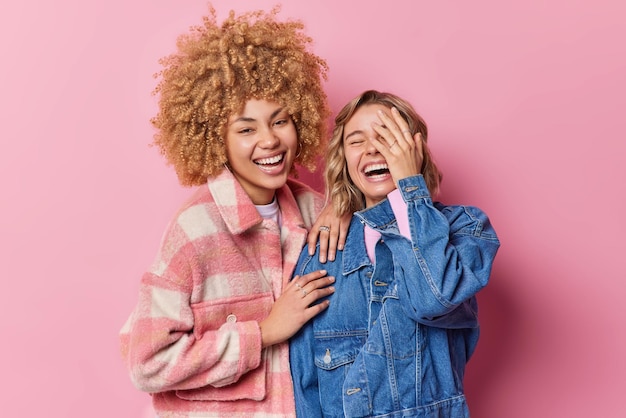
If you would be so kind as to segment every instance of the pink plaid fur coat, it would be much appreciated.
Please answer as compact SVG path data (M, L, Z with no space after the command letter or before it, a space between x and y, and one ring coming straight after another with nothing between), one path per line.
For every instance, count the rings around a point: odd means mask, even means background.
M142 278L138 304L120 332L122 352L135 386L152 394L154 408L160 417L292 417L295 412L287 342L262 349L259 322L266 317L284 285L291 277L308 231L323 207L323 197L304 184L291 180L276 193L282 215L282 229L274 222L262 218L246 193L227 169L217 177L208 181L208 187L201 187L180 210L165 232L159 253L152 267Z

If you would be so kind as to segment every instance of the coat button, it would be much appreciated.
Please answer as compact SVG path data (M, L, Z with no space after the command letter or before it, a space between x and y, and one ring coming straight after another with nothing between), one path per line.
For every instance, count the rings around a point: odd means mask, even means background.
M234 323L238 320L237 319L236 315L232 314L229 314L226 319L228 323Z

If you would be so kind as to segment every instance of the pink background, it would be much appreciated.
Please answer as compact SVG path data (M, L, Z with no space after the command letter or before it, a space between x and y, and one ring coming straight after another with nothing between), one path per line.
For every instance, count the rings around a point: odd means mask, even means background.
M429 123L432 150L445 173L443 202L478 205L490 215L503 243L489 287L480 296L483 335L466 379L469 404L477 418L580 417L623 417L626 382L626 275L624 265L626 150L626 47L626 7L622 1L559 0L518 2L486 1L392 1L284 0L281 16L304 19L316 52L327 59L331 69L327 89L334 111L365 88L388 90L408 98ZM156 109L151 95L158 58L172 51L176 36L198 22L206 9L205 0L34 1L3 3L0 21L0 103L1 107L0 200L1 273L0 314L0 415L7 417L145 417L149 398L132 387L119 356L117 334L135 302L140 276L155 255L163 228L189 191L178 186L174 173L150 144L152 132L148 120ZM272 0L215 0L219 14L275 5ZM319 177L303 176L319 187Z

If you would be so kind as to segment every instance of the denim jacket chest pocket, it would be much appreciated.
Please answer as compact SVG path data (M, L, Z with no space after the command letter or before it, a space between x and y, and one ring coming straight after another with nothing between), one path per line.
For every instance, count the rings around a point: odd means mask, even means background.
M366 329L361 329L342 332L320 332L315 334L313 350L314 360L319 380L324 381L324 385L320 386L320 405L323 411L326 407L333 408L338 407L335 403L337 399L342 399L344 380L365 342L367 338L368 333Z
M330 371L349 364L353 362L362 347L366 341L368 335L368 331L364 329L362 330L357 330L341 332L319 332L315 334L314 355L314 361L316 366L323 370Z

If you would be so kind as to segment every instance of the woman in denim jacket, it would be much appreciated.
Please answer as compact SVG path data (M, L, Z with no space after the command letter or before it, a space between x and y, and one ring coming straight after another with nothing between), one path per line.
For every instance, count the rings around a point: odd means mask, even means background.
M324 268L337 279L328 309L312 320L291 340L290 353L298 417L469 417L463 386L465 365L475 349L479 332L475 294L487 284L499 241L486 215L479 208L464 206L447 206L433 201L431 196L438 192L441 175L427 149L427 126L409 103L393 94L367 91L347 104L336 117L336 125L327 154L325 174L327 193L338 215L353 213L345 247L332 262L321 264L317 256L302 252L295 274L302 275ZM309 290L304 284L301 291L304 297Z

